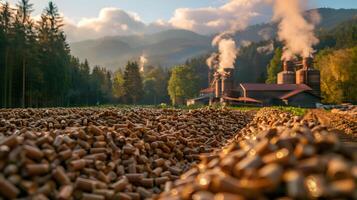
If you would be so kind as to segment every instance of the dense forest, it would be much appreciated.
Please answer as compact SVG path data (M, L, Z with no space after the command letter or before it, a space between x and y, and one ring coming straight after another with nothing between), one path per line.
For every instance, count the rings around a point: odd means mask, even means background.
M0 107L6 108L15 107L42 107L65 106L84 106L114 103L142 103L153 104L169 101L167 91L167 81L169 73L158 67L148 67L144 73L140 73L137 62L129 62L123 73L119 70L113 73L102 67L98 66L90 67L87 59L83 62L72 56L63 29L63 20L56 5L51 1L44 10L39 21L35 21L31 16L34 6L27 0L20 0L15 7L6 2L0 5L0 102Z
M167 69L156 66L145 66L144 70L140 71L139 64L134 59L128 62L126 66L118 66L114 72L108 70L103 66L91 66L87 60L81 61L72 55L63 30L63 20L56 5L51 1L44 10L39 20L35 21L31 16L34 6L27 0L21 0L14 6L3 2L0 7L0 107L6 108L17 107L89 106L103 104L156 104L165 103L182 104L189 98L196 97L201 89L208 87L208 68L206 64L207 55L205 55L187 60L184 64ZM345 22L332 29L319 29L317 34L321 41L316 47L317 53L315 61L315 66L322 71L322 92L326 103L357 102L356 92L357 46L357 18ZM254 42L241 48L235 65L235 79L236 83L245 82L262 82L272 83L276 82L276 75L281 69L281 52L282 44L272 39L259 42Z
M78 59L71 56L69 47L66 41L66 37L62 29L63 21L55 4L50 2L43 12L39 21L34 21L31 17L33 10L33 5L27 0L22 0L17 3L15 7L6 2L1 4L0 11L0 90L1 97L0 102L1 107L38 107L61 106L86 105L92 105L109 99L111 92L111 74L106 70L98 66L91 70L88 62L80 62Z

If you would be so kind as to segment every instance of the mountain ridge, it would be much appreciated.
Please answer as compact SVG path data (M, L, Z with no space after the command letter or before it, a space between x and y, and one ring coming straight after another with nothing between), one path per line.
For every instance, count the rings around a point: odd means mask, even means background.
M128 60L137 60L141 55L145 55L148 59L150 65L159 65L165 67L169 67L176 64L180 64L190 58L206 54L212 51L211 42L213 35L203 35L187 30L175 29L171 29L152 34L121 36L112 36L72 43L70 45L73 54L83 60L87 58L92 65L100 65L109 69L114 70L125 65ZM340 23L348 20L357 15L357 9L342 9L320 8L306 11L305 15L308 19L309 14L316 11L320 13L322 20L317 27L315 31L332 29ZM236 33L235 38L238 42L246 41L257 42L271 38L276 38L277 26L274 22L266 23L253 25L242 31Z

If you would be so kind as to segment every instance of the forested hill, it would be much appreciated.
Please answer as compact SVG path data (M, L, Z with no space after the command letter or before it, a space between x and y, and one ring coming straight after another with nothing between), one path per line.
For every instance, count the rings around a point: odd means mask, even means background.
M206 36L197 34L190 31L182 30L169 30L154 34L146 35L137 35L109 37L93 40L89 40L70 44L71 48L73 54L83 60L87 57L91 63L101 65L113 70L120 66L123 67L129 59L137 59L143 52L149 59L149 64L167 67L177 64L182 64L185 60L205 54L212 50L210 44L210 42L213 36ZM328 30L333 28L338 24L352 18L357 15L357 9L339 9L321 8L317 10L321 16L321 21L316 30ZM241 42L246 41L257 42L266 39L266 37L275 37L276 31L276 24L270 23L249 26L246 30L237 33L236 40ZM305 16L309 18L310 14L316 11L316 10L311 10L306 12Z
M357 17L356 18L343 22L332 29L326 30L319 30L317 36L320 40L320 44L314 48L317 50L315 57L315 67L321 71L321 86L324 103L340 103L344 102L357 103ZM241 49L236 61L235 72L235 79L236 83L249 82L276 83L276 76L282 69L281 57L282 53L282 44L276 41L264 41L262 42L255 42ZM208 86L207 76L208 72L205 62L206 58L205 56L192 59L183 66L178 66L174 67L169 84L170 96L180 99L185 99L197 96L200 90ZM180 91L180 96L173 92L171 92L176 90Z
M153 65L169 66L175 64L184 63L187 58L193 57L207 53L211 47L211 37L200 35L190 31L184 30L168 30L159 33L146 35L137 35L125 36L107 37L99 39L83 41L70 44L73 54L82 59L88 58L89 62L103 66L113 70L126 64L128 60L138 59L143 53L150 59L148 64Z

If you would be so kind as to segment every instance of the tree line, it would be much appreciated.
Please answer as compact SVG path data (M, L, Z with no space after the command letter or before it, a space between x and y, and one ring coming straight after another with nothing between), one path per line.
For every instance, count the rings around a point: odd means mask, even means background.
M90 105L107 98L105 94L106 90L110 90L110 73L106 70L97 66L91 71L87 61L81 62L70 54L70 49L63 30L63 20L56 5L52 2L44 9L39 20L35 21L31 16L33 9L33 5L27 0L20 0L15 7L6 2L0 4L0 103L0 107L6 108L17 107L40 107L61 106L84 105Z
M63 28L63 20L56 5L50 1L48 5L43 11L39 20L34 20L31 16L34 6L27 0L20 0L15 7L6 2L0 2L0 108L27 107L89 106L93 105L118 103L133 104L156 104L169 102L167 87L169 72L159 67L147 66L144 72L140 72L137 62L128 62L127 66L113 73L105 68L100 66L91 67L87 60L82 62L71 54Z
M201 89L208 87L208 69L206 62L207 55L190 59L184 64L167 69L153 66L145 66L144 71L140 71L138 63L130 60L125 67L120 67L114 72L109 71L105 68L100 66L91 67L87 60L81 61L72 55L63 30L63 20L56 5L52 2L44 9L39 20L35 21L31 16L34 6L27 0L20 0L15 7L6 2L0 4L0 107L6 108L15 107L44 107L67 106L87 106L103 104L144 104L153 105L163 103L184 104L187 99L197 97ZM322 93L326 103L356 102L356 76L356 54L357 34L356 19L344 23L332 30L319 32L320 44L316 47L319 52L316 58L316 67L321 70L322 78ZM260 82L275 83L277 73L281 71L281 43L274 41L275 52L269 51L261 53L257 48L268 45L272 41L262 41L241 48L235 67L235 82Z

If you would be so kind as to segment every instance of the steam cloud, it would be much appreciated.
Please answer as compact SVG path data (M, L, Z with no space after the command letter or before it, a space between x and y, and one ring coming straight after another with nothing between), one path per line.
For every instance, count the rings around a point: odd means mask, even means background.
M222 15L222 16L226 16L226 13L231 13L230 18L226 20L221 20L219 24L226 24L223 26L219 26L222 28L224 27L226 31L224 31L220 34L215 37L212 42L212 46L218 47L219 53L214 53L207 59L207 63L210 68L212 68L214 63L219 63L217 68L220 73L224 72L224 69L230 68L234 68L235 60L237 56L238 50L236 43L233 39L233 35L240 30L244 30L248 25L251 19L260 16L259 11L266 9L264 3L268 0L231 0L216 11ZM228 22L228 24L225 23Z
M217 69L219 64L219 54L217 53L212 53L210 57L206 60L206 63L210 69Z
M144 72L145 68L145 64L149 61L148 60L144 54L142 55L141 55L139 59L139 63L140 71L143 72Z
M224 73L224 69L229 69L234 68L235 59L236 59L238 51L236 45L235 41L231 38L231 32L226 32L217 36L213 39L212 44L214 46L218 46L219 54L219 61L218 72L222 73L223 71Z
M215 37L212 42L212 46L217 46L219 51L219 53L214 53L208 58L207 62L209 67L213 66L209 64L215 63L218 63L217 70L219 73L223 73L225 68L226 69L230 69L234 68L235 59L236 59L238 51L235 41L232 38L233 31L228 31L220 34Z
M303 12L303 8L301 3L305 1L297 0L274 0L274 13L273 20L279 22L280 22L279 27L278 36L279 40L285 43L282 59L285 60L289 60L293 58L297 55L304 57L311 57L314 51L313 45L316 45L319 41L314 34L315 23L319 21L319 17L316 13L310 23L305 20L302 14Z

